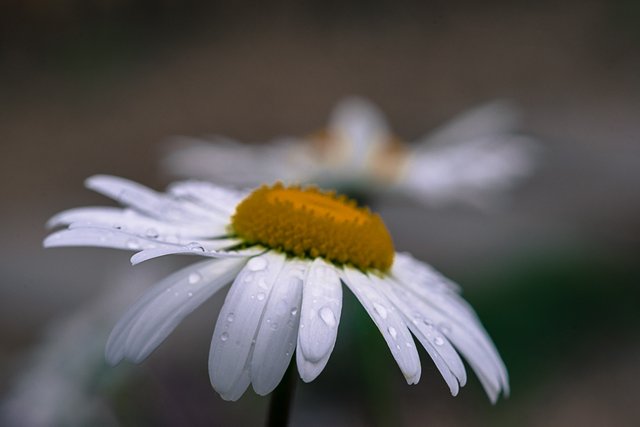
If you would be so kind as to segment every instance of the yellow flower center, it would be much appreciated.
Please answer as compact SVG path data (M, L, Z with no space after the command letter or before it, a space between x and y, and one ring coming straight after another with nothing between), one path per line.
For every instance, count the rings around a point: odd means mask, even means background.
M280 250L295 256L312 258L321 257L338 264L350 264L362 270L371 269L387 271L393 262L394 250L391 238L380 216L372 213L366 208L357 207L356 202L344 196L338 196L332 192L323 192L315 188L286 187L278 183L271 187L265 185L254 191L238 205L232 220L233 232L249 244L259 244L269 248Z

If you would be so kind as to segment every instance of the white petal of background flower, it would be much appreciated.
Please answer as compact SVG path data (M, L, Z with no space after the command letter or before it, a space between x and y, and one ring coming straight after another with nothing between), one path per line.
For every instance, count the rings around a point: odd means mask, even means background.
M212 338L209 361L209 371L211 383L224 399L231 400L235 395L234 386L243 375L249 364L259 326L273 286L282 270L285 260L283 255L272 252L268 252L260 256L251 259L236 278L226 298L218 318Z
M316 378L325 367L335 345L342 308L342 288L338 272L334 266L319 258L312 262L305 281L302 299L300 323L296 353L297 366L301 377L305 382L309 382Z

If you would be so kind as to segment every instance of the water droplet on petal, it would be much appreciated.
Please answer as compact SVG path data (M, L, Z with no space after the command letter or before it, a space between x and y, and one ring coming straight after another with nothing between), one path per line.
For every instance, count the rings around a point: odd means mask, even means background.
M266 260L262 257L255 257L250 259L247 265L247 268L252 271L257 271L264 270L267 266L268 264Z
M261 292L257 294L256 297L259 301L261 301L265 299L265 294L262 292Z
M187 293L188 297L192 297L193 295L193 293L191 292L189 292Z
M191 284L195 284L199 282L202 278L201 274L196 272L194 272L190 274L188 278L188 282Z
M277 331L279 324L278 326L278 322L273 322L271 325L271 329L275 331L276 329Z
M396 329L392 326L390 326L389 328L388 326L388 331L390 335L391 335L393 339L396 339L397 335L397 333Z
M298 311L297 307L293 307L290 312L292 316L295 316L296 315Z
M223 341L227 341L228 337L229 337L227 332L223 332L221 335L220 339Z
M193 251L198 252L204 252L205 250L204 248L200 243L196 242L192 242L188 244L188 248Z
M320 317L324 322L326 325L332 328L336 326L337 323L335 315L333 311L328 307L324 307L320 309L319 313Z
M234 313L229 313L227 317L227 321L230 323L234 321L235 317Z
M382 319L386 319L388 314L387 311L387 309L382 305L376 302L373 303L374 309Z
M158 231L154 228L148 228L145 233L147 237L156 239L159 235Z
M440 336L438 336L434 339L434 343L439 346L443 345L444 343L444 339Z

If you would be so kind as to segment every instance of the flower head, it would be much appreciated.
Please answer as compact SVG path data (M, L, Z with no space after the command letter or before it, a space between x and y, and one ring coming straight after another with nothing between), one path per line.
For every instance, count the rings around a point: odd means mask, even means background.
M425 204L438 205L460 202L484 208L534 169L537 148L533 140L517 133L519 121L516 109L505 101L496 101L482 105L461 115L412 143L406 143L394 135L384 115L373 103L361 98L351 97L340 102L333 111L326 129L300 138L282 138L271 143L246 145L219 136L207 141L190 138L179 138L164 163L168 171L179 176L204 178L236 185L253 186L278 180L286 182L314 182L335 188L356 188L359 192L374 193L380 189L400 191Z
M97 246L133 250L132 264L167 254L188 254L206 258L177 272L157 284L135 303L116 325L107 342L106 359L114 365L125 359L139 363L155 350L188 314L232 281L214 329L209 359L210 384L226 400L237 400L251 384L258 394L265 395L276 387L295 353L298 372L306 383L316 378L326 366L335 344L341 315L343 283L356 296L380 331L408 384L417 383L422 372L414 337L426 349L454 396L467 381L461 354L477 374L492 402L508 390L507 372L495 348L470 306L462 299L457 286L425 264L404 253L395 253L390 236L380 218L349 200L314 188L265 186L250 193L234 191L201 182L178 182L165 195L124 179L107 176L95 176L87 180L87 186L119 201L126 208L86 207L62 212L51 219L50 226L69 226L45 239L45 246Z

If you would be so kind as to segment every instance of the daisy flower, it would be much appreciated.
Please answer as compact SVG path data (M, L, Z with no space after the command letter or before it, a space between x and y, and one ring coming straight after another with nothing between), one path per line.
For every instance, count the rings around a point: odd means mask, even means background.
M49 226L68 226L46 237L45 247L76 246L99 246L137 251L131 258L133 264L168 254L186 254L204 258L162 280L133 305L115 326L106 345L106 360L114 365L125 359L139 364L157 348L188 314L225 286L232 283L216 323L210 347L209 370L212 387L226 400L238 400L251 384L258 395L267 395L279 384L294 354L299 375L307 383L316 378L326 366L336 341L341 316L343 284L356 296L380 331L408 384L419 382L421 366L414 338L428 353L454 396L468 380L461 355L475 372L492 402L509 391L507 373L503 362L472 308L461 298L458 287L429 266L404 253L395 252L392 240L380 217L343 196L313 188L281 185L263 186L251 192L234 191L208 183L191 181L175 183L163 194L119 177L97 176L87 179L86 186L118 201L126 207L87 207L68 210L51 218Z
M519 118L516 109L508 102L496 101L482 105L459 116L412 143L406 143L394 135L384 115L373 103L361 98L351 97L340 102L332 112L326 129L302 138L281 138L267 144L243 144L224 137L215 136L207 140L183 137L175 139L173 148L163 162L170 174L191 178L199 178L241 186L256 186L263 182L315 182L326 188L356 189L360 193L374 193L382 189L401 192L424 204L438 206L454 203L464 203L484 208L523 178L531 174L535 163L536 145L531 139L517 133Z

